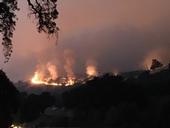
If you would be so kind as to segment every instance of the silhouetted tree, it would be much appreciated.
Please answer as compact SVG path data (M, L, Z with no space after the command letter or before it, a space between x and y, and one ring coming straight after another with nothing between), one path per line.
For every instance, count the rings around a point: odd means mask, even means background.
M41 113L43 113L46 108L55 104L55 97L53 96L48 92L44 92L39 95L33 94L31 94L23 100L20 110L20 118L22 122L29 122L34 120L39 117Z
M37 26L38 32L42 32L42 31L49 34L49 35L54 34L56 34L59 29L58 28L56 25L55 20L58 16L58 12L56 8L57 4L57 0L27 0L28 5L30 9L30 14L34 15L37 20ZM1 1L0 2L0 34L1 32L3 36L2 40L3 38L2 46L3 44L4 49L3 49L6 60L5 62L8 62L12 52L12 42L11 38L13 37L13 33L15 29L17 17L15 12L19 10L18 5L18 0L3 0Z
M0 128L7 128L11 125L12 121L12 114L16 113L19 105L18 106L19 102L19 93L16 88L15 88L13 84L7 77L5 73L1 70L0 71Z
M150 69L154 70L155 69L163 66L163 64L159 61L157 59L153 59L152 61L152 65L151 65Z

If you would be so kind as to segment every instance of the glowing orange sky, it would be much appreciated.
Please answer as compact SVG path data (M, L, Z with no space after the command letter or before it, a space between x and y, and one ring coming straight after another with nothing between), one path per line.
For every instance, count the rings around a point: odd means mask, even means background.
M24 1L20 0L19 2L21 10L18 14L19 19L13 40L14 46L14 51L11 59L9 63L4 66L2 58L0 62L0 65L7 73L12 80L26 79L34 70L37 63L45 63L48 61L53 61L60 66L62 71L63 50L68 49L72 49L81 56L76 56L77 61L76 66L83 64L85 64L86 59L93 58L99 63L99 68L103 71L112 71L113 68L120 68L124 69L131 68L137 68L138 64L143 61L150 50L159 48L170 47L170 38L167 36L170 30L170 7L169 9L170 1L168 0L84 0L58 0L58 9L60 13L59 18L57 22L60 29L58 44L56 48L55 45L56 41L53 39L49 40L45 34L38 34L35 28L35 21L33 18L29 19L27 15L27 8ZM83 71L84 67L76 69ZM133 63L137 65L134 67ZM0 57L3 58L1 53Z

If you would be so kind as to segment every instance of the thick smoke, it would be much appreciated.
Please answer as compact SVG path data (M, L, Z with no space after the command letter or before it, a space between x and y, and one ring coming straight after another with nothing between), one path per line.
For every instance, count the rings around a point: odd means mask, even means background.
M67 77L70 78L74 78L75 76L73 69L74 67L75 62L73 52L71 50L67 49L68 50L64 50L64 58L65 62L64 67L66 74L67 72Z
M52 80L56 80L58 78L58 74L57 70L58 72L56 65L49 63L47 63L47 67L49 74L50 75Z
M96 31L92 31L88 30L85 32L74 36L68 39L63 42L63 48L69 48L73 50L76 54L77 62L75 63L76 71L77 72L85 70L80 66L86 64L86 60L90 57L94 58L98 64L98 68L99 72L112 72L112 70L125 71L132 70L141 69L145 68L144 64L146 61L152 61L154 58L159 60L166 64L170 61L170 53L168 49L170 48L170 42L169 44L170 37L165 35L169 32L166 31L170 29L170 26L166 26L166 29L162 30L165 26L162 24L155 24L154 28L149 28L145 30L141 30L136 28L127 27L126 29L110 27L111 28L106 28ZM153 29L155 29L153 33Z
M97 68L97 64L94 60L90 59L88 61L87 59L86 66L86 73L88 77L95 76L99 75L98 74Z
M66 0L61 0L58 5L60 14L58 24L60 28L59 37L57 48L52 44L53 40L46 39L46 36L41 36L36 33L34 29L35 26L31 23L28 23L28 19L24 18L23 12L18 16L22 17L17 26L16 34L14 37L14 52L8 65L3 66L9 77L13 80L26 79L29 75L33 73L37 64L51 62L57 65L58 74L59 76L66 71L69 76L73 76L77 74L86 74L87 59L92 58L97 62L97 70L102 73L107 72L120 72L145 68L150 65L153 58L158 59L165 64L170 62L170 35L169 37L170 29L170 7L169 9L170 1L166 0L119 0L121 1L113 0L89 0L83 1L74 0L70 1ZM67 49L69 49L70 53Z

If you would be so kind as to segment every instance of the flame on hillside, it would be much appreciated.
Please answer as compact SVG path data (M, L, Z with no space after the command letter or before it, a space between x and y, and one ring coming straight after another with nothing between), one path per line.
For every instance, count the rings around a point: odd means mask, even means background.
M97 63L93 60L88 60L86 64L86 73L88 77L97 76L98 74L96 64Z
M76 77L75 76L73 69L75 61L74 58L74 54L72 50L68 49L64 51L64 57L65 63L64 67L65 71L67 74L68 81L67 82L66 86L71 85L73 85L75 82Z
M89 77L94 76L98 75L97 74L97 70L95 66L89 65L88 67L87 65L86 72Z
M36 71L35 71L33 76L30 81L31 81L32 84L37 85L45 85L60 86L64 85L67 86L73 85L75 83L75 79L71 77L67 78L63 78L59 79L58 76L57 68L56 65L49 63L45 64L47 65L38 65Z

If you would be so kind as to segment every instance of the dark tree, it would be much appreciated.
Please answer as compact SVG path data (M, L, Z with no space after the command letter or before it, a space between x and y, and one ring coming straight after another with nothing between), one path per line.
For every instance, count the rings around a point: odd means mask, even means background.
M165 69L151 75L148 71L139 74L142 75L138 77L128 76L128 78L125 76L114 76L107 74L103 76L96 77L87 81L81 85L71 89L63 93L63 101L66 109L72 110L73 114L72 120L68 123L68 127L76 127L74 126L83 127L102 127L125 128L149 128L153 127L168 128L170 125L170 79L170 71L167 69Z
M44 112L44 111L47 107L52 106L55 104L55 97L51 95L51 94L47 92L44 92L39 95L33 94L31 94L22 101L20 109L20 116L21 122L28 122L32 121L36 119L40 116L40 114Z
M18 98L19 100L19 93L16 88L15 88L13 84L7 77L5 73L1 70L0 71L0 128L7 128L11 125L12 121L12 114L15 114L17 111L19 102Z
M157 59L153 59L152 61L152 65L151 65L150 69L154 70L155 69L163 66L163 64L159 61Z
M36 27L37 25L38 32L42 32L42 31L48 34L49 35L57 34L58 30L59 30L55 22L55 18L56 20L58 16L58 12L56 8L57 4L57 0L27 0L28 5L30 9L30 14L34 15L37 21ZM1 33L3 37L2 36L3 43L2 41L4 55L6 59L5 63L6 62L8 62L12 52L12 41L13 33L15 29L17 19L16 12L17 11L19 11L18 4L17 0L3 0L1 1L0 2L0 33Z

